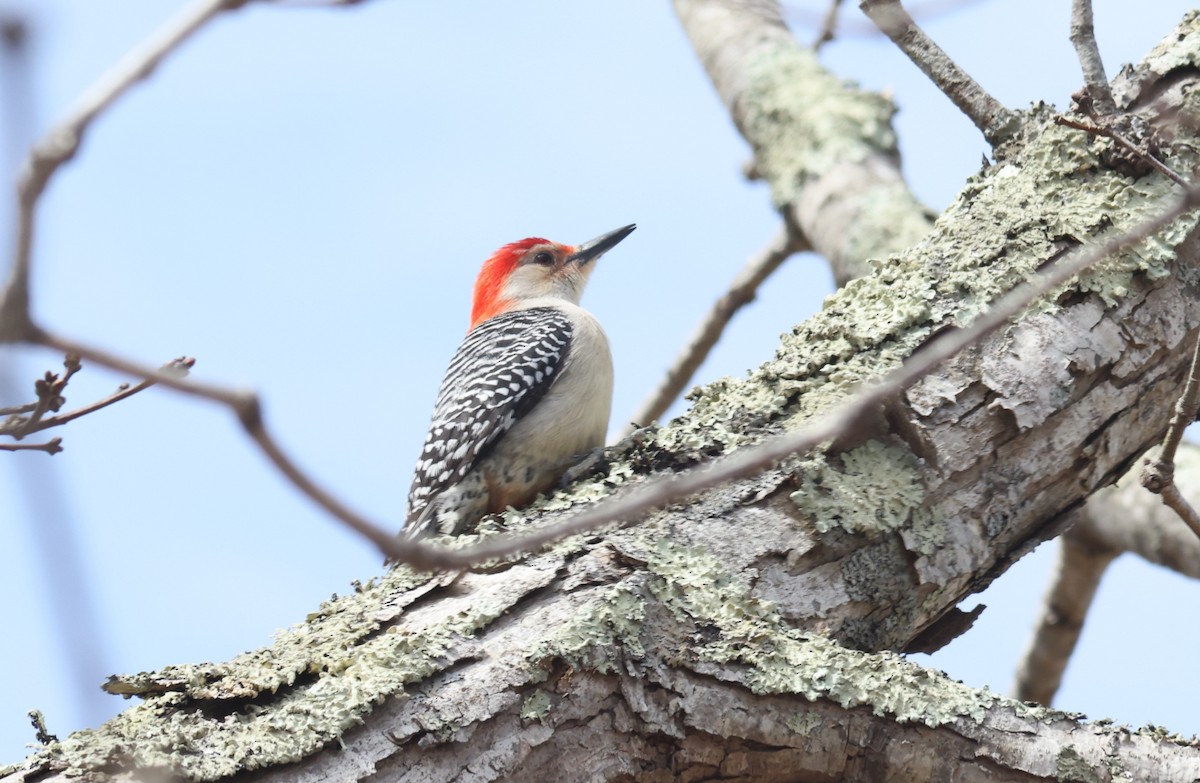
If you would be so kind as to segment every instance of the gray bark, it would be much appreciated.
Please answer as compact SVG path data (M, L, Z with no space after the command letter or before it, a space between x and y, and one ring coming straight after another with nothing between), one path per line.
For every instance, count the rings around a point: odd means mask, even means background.
M3 782L70 779L311 780L989 780L1192 780L1200 776L1200 751L1193 742L1101 724L970 689L891 653L954 624L954 606L1060 527L1094 490L1114 481L1163 431L1200 323L1195 214L1186 216L1145 246L1113 258L894 401L838 447L790 459L778 468L691 498L621 529L567 541L533 557L433 579L399 568L357 592L328 602L271 646L228 661L115 679L108 689L143 700L101 728L76 733L30 757ZM1106 143L1054 125L1049 110L1036 107L994 165L979 173L921 242L850 284L782 342L775 357L746 379L717 382L698 393L691 412L664 427L643 431L611 450L607 469L479 534L551 522L630 485L704 461L818 416L1065 250L1121 231L1153 212L1176 186L1155 173L1132 176L1104 163ZM1178 170L1191 171L1200 139L1177 118L1196 112L1200 21L1193 15L1121 84L1117 102L1172 121L1177 137L1163 154ZM781 106L766 68L750 100ZM795 44L778 38L770 62L801 56ZM779 89L788 89L797 72L783 68Z

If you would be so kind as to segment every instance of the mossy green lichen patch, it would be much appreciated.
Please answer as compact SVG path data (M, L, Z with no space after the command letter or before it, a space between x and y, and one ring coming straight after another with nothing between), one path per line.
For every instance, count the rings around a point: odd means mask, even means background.
M921 504L924 494L917 463L910 451L879 441L869 441L862 446L832 458L815 454L798 473L798 487L790 497L811 519L815 529L822 533L838 527L849 533L879 534L900 529Z
M543 689L539 688L526 698L522 705L519 716L523 721L531 721L536 720L544 723L552 708L553 701L550 695Z
M621 656L640 658L646 655L639 637L645 620L644 599L626 584L602 589L588 603L587 608L556 629L534 647L527 657L533 666L540 666L547 660L561 659L576 668L608 673L613 672Z
M311 675L337 668L347 650L380 627L376 614L380 602L393 595L401 595L424 584L429 577L406 569L397 569L380 579L371 581L354 592L327 600L302 623L276 633L275 644L241 654L226 662L191 665L168 666L158 671L112 677L104 687L110 693L127 696L142 696L176 690L200 700L246 699L272 693L306 675Z
M1104 779L1108 779L1106 775L1102 778L1098 771L1092 767L1075 748L1068 746L1059 752L1055 761L1055 779L1061 781L1071 781L1071 783L1099 783Z
M743 133L754 148L758 166L765 180L771 183L773 201L777 207L792 203L803 185L837 165L861 161L874 154L895 154L897 140L890 121L896 110L893 103L882 96L855 88L822 68L814 53L785 39L776 47L764 47L761 55L747 68L748 83L741 95Z
M1193 10L1186 13L1176 31L1177 35L1169 36L1159 43L1142 61L1141 70L1158 75L1165 75L1179 68L1196 67L1200 62L1200 11Z
M914 510L909 524L902 535L907 549L915 553L926 557L931 556L943 546L946 540L946 534L945 521L931 512L928 508L922 507Z
M403 694L405 684L431 677L455 659L455 650L509 609L517 594L493 592L483 599L462 600L446 615L379 633L364 633L364 628L378 630L370 619L395 590L422 578L397 568L388 576L341 600L336 610L319 612L310 617L311 628L300 627L284 632L275 647L241 656L226 664L196 670L205 676L186 678L177 666L171 680L181 683L177 690L156 693L97 729L78 732L41 750L34 762L72 774L115 767L169 769L189 780L205 781L304 758L337 739L386 698ZM233 692L257 699L232 711L214 707L214 698L227 698ZM531 584L544 577L526 573ZM219 680L206 676L218 672Z
M1064 717L1062 713L1030 707L985 691L978 691L909 662L892 653L866 653L848 649L822 637L806 636L788 627L773 605L755 598L742 576L729 573L716 559L702 551L661 542L653 546L647 568L657 577L649 585L652 594L687 627L698 625L715 628L687 654L693 666L706 660L720 664L737 663L747 666L742 680L755 693L800 695L811 701L827 699L847 708L865 706L878 715L889 715L900 721L937 726L963 719L980 721L989 710L1001 704L1024 716L1047 720Z

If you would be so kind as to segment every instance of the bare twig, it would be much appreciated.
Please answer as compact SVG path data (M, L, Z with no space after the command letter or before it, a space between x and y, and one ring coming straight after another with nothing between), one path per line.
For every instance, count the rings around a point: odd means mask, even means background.
M969 117L991 145L995 147L1012 137L1020 127L1020 116L1002 105L977 83L923 32L898 0L861 0L860 7L864 12L961 111Z
M47 428L39 425L47 412L57 412L65 402L63 393L72 376L82 368L77 356L68 353L64 360L65 371L61 376L47 370L44 377L35 382L36 402L32 404L28 417L14 416L0 426L0 434L7 435L19 440L28 435Z
M814 50L820 49L822 45L834 39L839 19L841 7L843 0L832 0L823 18L819 34L813 45Z
M15 251L10 277L0 300L0 342L18 342L26 339L35 332L30 310L29 275L37 203L47 184L59 167L76 153L91 122L137 82L148 77L162 60L219 13L245 5L249 0L195 0L138 47L129 53L86 91L64 120L55 125L32 149L20 172L18 184L18 214Z
M387 555L392 556L394 533L387 532L352 510L324 489L297 467L277 443L264 424L259 398L253 392L233 390L184 378L178 371L151 368L99 349L38 329L30 342L74 353L91 362L128 374L141 377L152 383L158 383L190 395L222 403L235 413L244 428L276 467L295 484L300 491L360 535L371 541Z
M1160 495L1164 503L1178 514L1196 535L1200 537L1200 516L1179 490L1174 479L1176 453L1187 426L1195 421L1200 408L1200 338L1197 338L1193 351L1192 363L1184 390L1177 402L1159 453L1155 458L1147 458L1141 478L1142 485L1151 492Z
M1058 125L1072 128L1112 139L1138 158L1142 160L1176 183L1186 188L1191 187L1191 183L1184 177L1164 163L1147 148L1131 140L1110 124L1095 124L1072 119L1061 115L1054 118L1054 122Z
M1097 112L1102 115L1110 115L1116 113L1116 108L1095 37L1092 6L1091 0L1073 0L1070 28L1070 39L1075 48L1092 103Z
M123 384L112 394L97 401L61 415L45 417L45 413L58 411L65 402L63 392L70 379L82 367L78 354L70 353L63 362L66 370L62 376L47 372L44 378L38 380L35 385L38 398L37 402L5 409L9 417L0 424L0 435L20 440L34 433L60 426L132 396L155 384L153 379L144 380L135 385ZM41 450L51 454L61 451L61 439L56 438L46 443L20 446L10 445L0 445L0 450L11 451ZM186 357L181 357L163 366L159 371L179 377L185 377L196 360Z
M1168 475L1169 482L1163 486L1159 492L1165 505L1171 508L1189 527L1196 535L1200 537L1200 515L1182 494L1174 480L1173 471Z
M43 451L48 454L56 454L62 451L61 444L61 438L56 437L45 443L0 443L0 451Z
M749 260L735 278L726 292L715 303L667 372L658 386L631 417L633 424L626 427L624 434L660 418L686 387L720 338L722 333L737 311L754 300L758 288L789 256L807 249L807 244L784 226L763 249Z
M89 404L61 415L43 419L34 428L27 427L27 434L63 425L81 417L92 413L128 398L156 384L157 380L147 379L133 385L123 384L114 392L108 396ZM185 378L195 363L195 358L180 357L160 367L158 371Z

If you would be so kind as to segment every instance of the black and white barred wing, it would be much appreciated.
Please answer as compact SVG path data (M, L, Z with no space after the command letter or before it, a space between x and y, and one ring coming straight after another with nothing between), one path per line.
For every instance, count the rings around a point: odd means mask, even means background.
M564 367L572 336L572 323L562 312L551 308L535 308L504 313L481 324L466 335L447 369L434 410L430 429L416 468L408 500L406 532L415 534L414 523L438 496L466 476L508 430L545 395Z

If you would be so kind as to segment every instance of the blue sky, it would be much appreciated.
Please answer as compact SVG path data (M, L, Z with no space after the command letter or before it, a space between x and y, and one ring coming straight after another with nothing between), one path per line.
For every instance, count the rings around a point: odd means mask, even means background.
M79 156L61 171L44 198L36 256L36 314L52 328L154 364L187 353L204 380L259 389L269 421L302 464L361 511L399 527L407 487L443 368L467 326L470 286L479 264L496 246L532 234L573 244L633 221L640 229L601 261L584 300L610 332L617 369L613 430L625 421L743 261L773 235L777 224L764 187L744 182L739 169L748 156L666 3L629 0L482 3L373 1L342 9L252 7L214 23L94 125ZM105 675L226 657L269 642L273 630L298 622L321 600L381 571L377 554L298 497L247 443L229 413L204 402L156 389L64 428L65 453L0 456L0 489L13 499L0 533L0 584L8 643L0 646L0 762L18 759L34 737L24 713L36 706L59 736L118 712L126 703L98 691ZM1198 632L1173 607L1195 601L1196 585L1126 556L1109 573L1061 693L1060 706L1136 724L1152 721L1186 733L1200 731L1200 684L1186 674ZM1067 2L974 2L926 21L926 29L1002 102L1017 109L1041 99L1064 107L1081 80L1067 36ZM907 178L919 196L936 209L946 205L988 149L974 128L884 39L856 32L826 47L822 58L835 72L895 96ZM63 114L87 84L170 15L173 1L8 0L0 8L32 15L37 130ZM973 631L927 662L973 684L1007 692L1054 555L1052 544L1023 560L981 598L989 607ZM820 259L798 256L768 282L756 303L735 323L697 380L740 374L771 356L776 337L819 307L832 282ZM1190 4L1181 0L1140 4L1095 0L1096 27L1109 72L1139 57L1171 29ZM22 388L62 359L45 352L7 349L0 356ZM89 367L70 384L71 406L105 395L124 379ZM789 6L804 41L825 2ZM845 15L864 29L853 3Z

